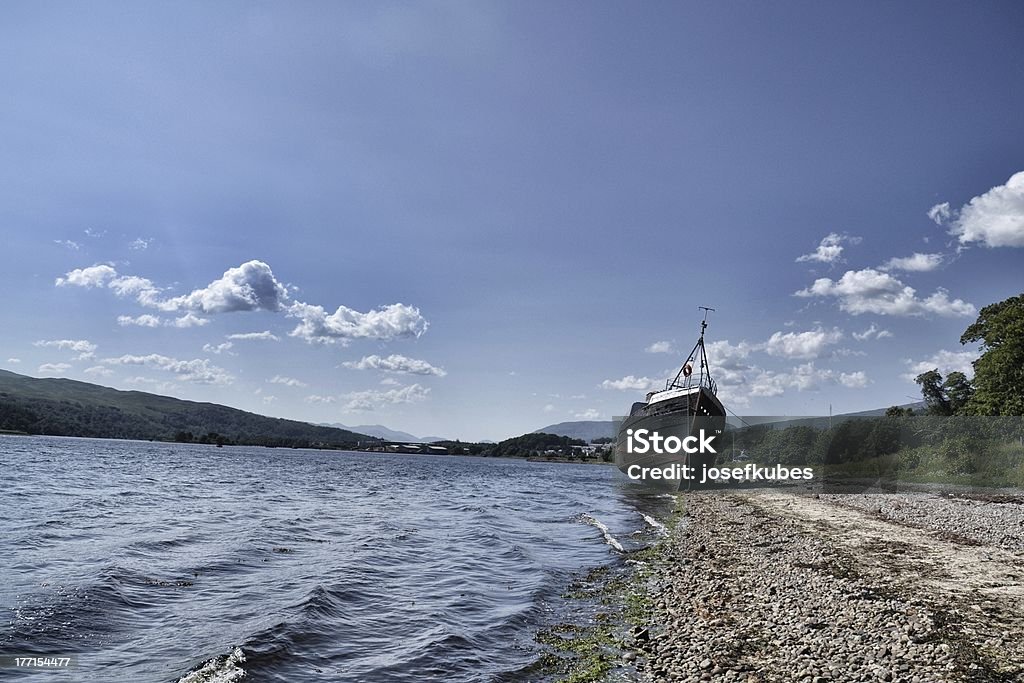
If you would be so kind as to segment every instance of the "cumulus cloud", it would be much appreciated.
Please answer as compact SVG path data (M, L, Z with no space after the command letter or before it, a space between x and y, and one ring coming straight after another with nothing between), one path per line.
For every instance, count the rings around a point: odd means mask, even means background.
M979 358L979 352L970 350L957 351L941 350L926 359L918 361L910 359L904 360L909 370L901 376L906 380L913 381L920 374L936 369L943 375L956 371L961 372L970 378L974 375L973 362Z
M187 328L206 325L211 321L207 318L201 318L190 312L182 316L169 321L169 325L178 328Z
M22 361L18 358L12 357L7 359L7 362L13 364L20 364Z
M279 384L291 387L305 387L309 385L297 379L279 375L276 375L267 382L275 384Z
M217 345L209 344L210 343L204 344L203 349L205 352L219 355L223 353L229 353L229 355L236 355L230 352L230 350L234 346L233 342L228 341Z
M307 403L316 404L328 404L336 402L337 398L335 396L327 395L309 395L304 399Z
M388 405L419 402L425 400L430 393L430 389L417 384L410 385L388 390L370 390L348 393L343 396L349 401L345 406L346 411L372 411Z
M299 322L289 335L309 342L346 344L353 339L374 339L384 341L421 336L429 325L417 308L399 302L363 313L341 305L331 314L321 306L292 300L285 285L276 279L269 265L261 261L252 260L224 272L223 277L185 295L167 298L164 291L147 278L131 275L120 275L112 265L101 264L69 271L54 281L57 286L75 286L89 288L107 287L121 298L133 297L140 305L169 313L185 314L168 323L150 318L121 316L118 324L126 325L190 327L205 324L209 320L199 315L244 311L283 312ZM228 337L235 339L279 340L277 336L267 331Z
M660 381L646 377L636 377L632 375L628 375L618 380L605 380L601 382L600 387L604 389L625 390L633 390L648 391L657 388L661 383Z
M550 404L546 404L543 408L543 412L547 413L551 413L556 411L556 406L552 404L548 403Z
M363 313L341 305L333 314L329 314L320 306L297 302L288 309L288 315L301 321L289 335L317 343L346 343L351 340L364 338L382 340L391 340L399 338L417 338L426 331L428 324L417 308L398 303Z
M957 211L951 210L949 203L938 204L929 210L928 215L938 224L947 227L949 234L955 236L963 246L978 242L987 247L1024 247L1024 171L1013 174L1004 185L995 186L983 194L975 197Z
M880 339L888 337L892 337L892 333L887 330L878 328L873 322L867 329L859 333L855 332L851 335L858 341L863 341L874 338L876 339Z
M386 357L375 355L366 356L358 361L349 361L342 363L346 368L363 370L372 369L397 374L431 375L441 377L447 374L444 369L436 367L425 361L409 358L395 353Z
M38 367L37 372L41 374L63 374L73 366L67 363L44 363Z
M811 391L819 389L823 385L840 383L851 388L860 388L867 385L868 380L862 371L836 374L834 370L816 367L812 361L792 368L787 371L762 370L751 380L749 395L765 397L779 396L789 389L800 391Z
M74 251L80 250L81 246L80 244L74 241L70 240L54 240L54 243L58 245Z
M113 267L107 264L98 264L85 268L75 269L67 273L62 277L58 277L55 281L56 286L76 286L88 288L105 286L112 278L116 277L117 273Z
M944 255L937 253L920 253L916 252L909 257L895 258L889 259L881 268L884 270L899 270L913 272L926 272L934 270L943 263Z
M952 317L975 315L975 306L960 299L950 300L947 291L941 288L926 298L917 298L915 289L905 284L891 274L869 268L857 271L848 271L837 281L827 278L819 278L809 287L794 293L800 297L833 297L838 298L840 309L855 315L866 313L899 316L918 316L930 314Z
M41 340L34 343L35 347L45 347L71 351L79 354L76 359L79 360L85 360L93 357L98 345L86 340L75 340L63 339L61 340Z
M820 328L800 333L793 332L785 333L777 332L773 333L766 343L764 349L770 355L794 359L812 359L821 357L828 346L839 342L844 335L837 327L830 331Z
M150 245L153 239L144 239L140 237L134 240L128 245L131 250L139 251L146 250Z
M863 371L856 371L851 373L840 373L839 378L839 383L849 388L864 388L870 383L866 375Z
M87 374L105 377L113 375L113 371L103 366L97 365L85 369L83 372Z
M140 355L127 354L116 358L105 359L100 362L106 365L130 365L143 366L171 373L177 376L178 380L192 383L203 384L225 385L233 382L234 378L225 370L212 364L206 359L180 360L158 354Z
M278 341L281 339L269 331L263 331L259 332L239 333L227 335L227 339L232 340L251 340L274 341Z
M671 341L656 341L650 345L644 350L648 353L664 353L668 354L676 352Z
M276 279L269 265L261 261L251 260L237 267L228 269L221 278L212 282L203 288L197 289L189 294L169 299L158 304L163 310L182 311L191 311L204 314L262 310L275 312L282 310L288 299L287 288Z
M582 420L595 420L599 419L601 415L599 411L595 409L591 408L583 411L574 413L574 418Z
M831 233L824 237L821 241L817 248L813 252L799 256L795 262L818 262L831 264L837 262L840 258L844 249L843 244L845 242L852 244L856 244L860 242L860 238L836 233Z
M149 327L151 328L160 326L163 322L158 316L147 314L143 314L136 317L126 315L118 316L117 321L118 325L123 326L132 326Z

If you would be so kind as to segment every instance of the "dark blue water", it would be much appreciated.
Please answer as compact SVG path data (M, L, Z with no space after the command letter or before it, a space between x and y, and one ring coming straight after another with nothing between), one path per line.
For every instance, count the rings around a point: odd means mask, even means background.
M630 548L644 542L651 529L642 514L659 515L669 501L630 493L613 467L440 456L414 456L53 438L0 437L0 654L75 655L76 669L32 673L31 680L90 681L456 681L520 681L541 650L534 640L537 630L572 613L559 596L586 569L623 560L614 543ZM5 669L0 678L26 678L26 671Z

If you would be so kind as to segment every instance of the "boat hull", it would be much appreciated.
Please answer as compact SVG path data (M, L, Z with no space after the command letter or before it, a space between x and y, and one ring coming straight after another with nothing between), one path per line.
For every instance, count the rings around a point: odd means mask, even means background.
M615 462L619 469L632 479L660 488L685 489L700 487L703 469L714 466L717 452L722 450L718 445L725 427L725 409L715 395L705 388L667 401L634 404L631 415L623 419L619 426L614 452ZM659 453L650 447L647 452L637 452L636 437L630 449L630 437L641 430L647 430L647 436L656 432L662 437L676 437L681 441L690 436L710 440L712 448L703 453L671 453L661 448ZM654 468L665 473L670 471L680 476L653 478L648 470ZM684 477L682 472L687 472L689 476Z

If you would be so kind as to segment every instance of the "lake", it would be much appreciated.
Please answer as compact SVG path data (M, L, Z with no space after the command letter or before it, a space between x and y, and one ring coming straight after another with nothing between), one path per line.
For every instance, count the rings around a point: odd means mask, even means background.
M0 669L0 679L63 681L271 682L320 681L511 681L524 679L542 650L533 637L544 626L573 618L573 606L561 598L569 584L594 567L624 562L616 543L629 550L650 542L654 529L643 516L664 517L672 500L635 491L613 467L480 458L208 446L70 438L0 436L0 539L0 654L72 656L75 668L61 672Z

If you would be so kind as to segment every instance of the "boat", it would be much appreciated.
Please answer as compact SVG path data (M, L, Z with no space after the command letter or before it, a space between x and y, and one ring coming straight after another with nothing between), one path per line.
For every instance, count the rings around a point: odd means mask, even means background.
M622 418L618 426L614 456L617 467L631 479L648 484L679 489L697 488L704 479L704 470L713 466L726 421L726 409L717 396L717 384L711 374L705 344L708 313L715 309L701 306L704 313L698 340L675 376L667 381L664 389L648 392L645 400L633 403L628 416ZM661 448L654 448L650 438L654 433L660 437ZM689 444L691 448L675 449L676 443Z

